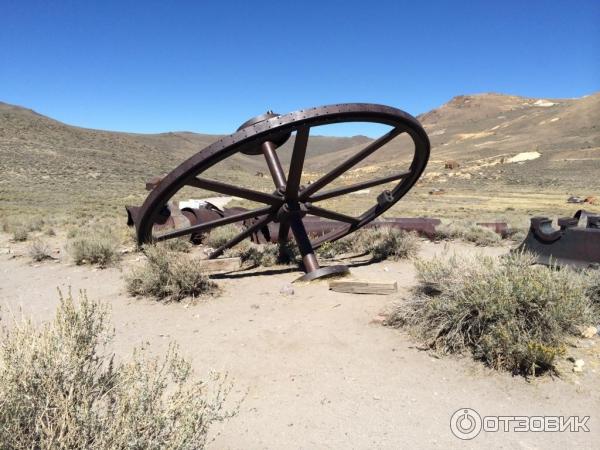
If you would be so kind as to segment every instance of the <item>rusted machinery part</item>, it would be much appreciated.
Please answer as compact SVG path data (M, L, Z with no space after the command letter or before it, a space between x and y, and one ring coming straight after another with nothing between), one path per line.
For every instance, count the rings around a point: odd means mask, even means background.
M586 222L584 226L578 225L582 216L582 211L578 211L573 218L559 218L557 222L560 228L554 228L552 220L546 217L531 217L530 229L525 239L516 250L530 252L535 255L538 263L546 265L564 265L580 267L600 266L600 215L595 215L584 211Z
M409 231L413 231L422 236L432 239L435 237L436 230L436 226L441 223L440 219L430 218L390 218L386 219L376 220L364 225L364 228L383 228L387 227ZM335 221L323 219L316 217L307 216L302 219L305 228L309 237L313 239L320 238L332 232L341 230L345 225ZM280 227L279 223L272 222L266 226L251 235L252 241L256 243L264 243L268 242L279 243L279 231ZM288 239L292 238L291 230L288 235Z
M303 257L304 266L307 272L316 271L319 267L313 249L326 242L338 239L366 225L387 210L407 193L421 175L428 161L430 146L427 134L416 119L403 111L388 106L369 104L340 104L302 110L279 116L271 112L248 121L237 132L218 141L197 153L160 180L148 196L138 212L135 222L139 244L155 240L163 240L208 231L216 227L249 219L259 219L211 254L209 258L216 258L226 250L273 222L279 222L281 237L288 237L290 228ZM308 186L301 188L300 183L311 127L345 122L369 122L391 126L392 130L372 142ZM266 206L257 209L162 233L153 233L154 224L158 221L162 209L177 192L186 186L194 187L261 203ZM345 187L323 191L324 187L404 132L412 139L414 146L412 161L405 170L392 175ZM211 166L239 152L250 154L263 153L275 186L275 193L269 194L205 178L201 175ZM316 206L317 202L393 181L398 183L394 188L381 193L372 207L356 218ZM302 219L306 214L337 221L344 225L310 242ZM295 133L289 173L284 172L275 149Z

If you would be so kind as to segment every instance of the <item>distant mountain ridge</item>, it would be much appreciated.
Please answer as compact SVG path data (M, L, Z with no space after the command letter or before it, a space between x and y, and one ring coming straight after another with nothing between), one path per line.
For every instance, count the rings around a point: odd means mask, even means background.
M465 180L478 176L510 183L537 183L541 186L580 183L598 190L600 169L600 92L579 99L538 99L492 93L458 96L441 106L418 117L429 135L432 145L431 158L424 180L445 180L449 177L443 171L444 160L457 160L463 168ZM121 198L134 187L143 196L143 181L151 176L167 173L187 158L223 136L184 132L144 134L104 131L70 126L25 108L0 102L0 191L5 190L4 199L12 202L14 196L23 196L23 201L53 200L50 194L35 189L98 190L97 195L107 195L107 185L114 189L109 196ZM315 173L326 171L372 140L364 136L342 137L311 136L309 143L310 154L305 163L306 170ZM402 140L394 140L364 162L371 172L390 170L411 152L402 150ZM236 180L238 171L267 173L266 166L260 158L239 154L224 161L223 169L231 179ZM490 163L500 158L521 162L507 165L488 174ZM534 160L513 159L516 154L537 152L541 155ZM291 142L279 151L283 161L289 161Z

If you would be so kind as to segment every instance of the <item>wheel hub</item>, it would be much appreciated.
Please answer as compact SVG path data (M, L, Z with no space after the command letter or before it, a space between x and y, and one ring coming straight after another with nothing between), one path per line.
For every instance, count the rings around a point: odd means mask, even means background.
M218 141L197 153L168 174L150 193L136 215L135 222L139 244L206 232L229 223L248 223L246 229L214 251L209 258L217 258L225 251L272 223L279 223L277 234L279 243L287 241L291 231L301 253L307 280L345 271L340 268L321 268L313 251L323 243L336 240L362 227L383 213L403 197L420 177L427 164L430 146L427 135L417 120L403 111L383 105L363 104L340 104L307 109L281 115L269 111L242 124L237 132ZM300 185L311 127L346 122L369 122L391 126L391 131L376 139L312 183L305 186ZM261 203L266 206L249 211L244 211L184 228L163 232L154 229L163 208L179 191L188 186ZM414 155L409 167L405 170L372 180L327 190L323 188L402 133L406 133L414 142ZM203 173L214 165L238 152L248 155L263 155L275 186L275 193L271 194L202 177ZM397 182L396 186L383 192L372 207L357 217L350 216L317 206L320 201L391 182ZM341 226L311 242L302 219L308 214L340 222ZM277 151L295 133L288 174L284 172Z

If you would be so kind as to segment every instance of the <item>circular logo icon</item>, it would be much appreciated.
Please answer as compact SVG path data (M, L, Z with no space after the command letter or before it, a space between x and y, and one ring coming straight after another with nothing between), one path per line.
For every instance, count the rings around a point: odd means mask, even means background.
M470 440L476 437L480 432L482 428L482 420L479 414L475 410L468 408L461 408L452 415L450 422L450 427L453 434L460 439L465 440Z

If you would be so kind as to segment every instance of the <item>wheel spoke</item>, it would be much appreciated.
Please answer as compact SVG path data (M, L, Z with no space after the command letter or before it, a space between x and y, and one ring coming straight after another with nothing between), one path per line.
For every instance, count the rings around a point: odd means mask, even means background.
M231 185L217 181L194 177L187 181L186 184L187 185L219 193L238 197L253 201L274 205L281 203L282 199L279 198L273 195L245 188Z
M266 207L225 217L211 221L199 224L193 226L164 233L154 237L154 240L160 241L203 231L209 230L213 228L240 221L265 215L272 212L272 207Z
M307 205L307 210L308 214L314 215L320 217L343 222L351 224L355 224L359 222L359 219L340 213L332 211L311 205Z
M298 192L300 184L309 135L310 127L302 127L297 130L290 165L286 190L286 198L290 200L296 200L298 196Z
M338 177L343 173L367 157L400 134L405 131L403 127L396 127L370 144L362 150L350 158L316 181L308 186L299 193L299 197L300 201L305 201L313 194Z
M273 215L271 214L255 223L255 224L247 228L242 232L227 242L210 254L209 259L213 259L219 256L227 249L234 246L264 226L273 219Z
M410 175L410 171L402 172L392 175L361 183L354 184L349 186L337 188L318 194L314 195L307 200L311 202L315 202L339 196L349 193L397 180L402 179Z
M290 225L288 221L281 221L280 223L278 235L278 243L282 243L288 240L289 236Z

